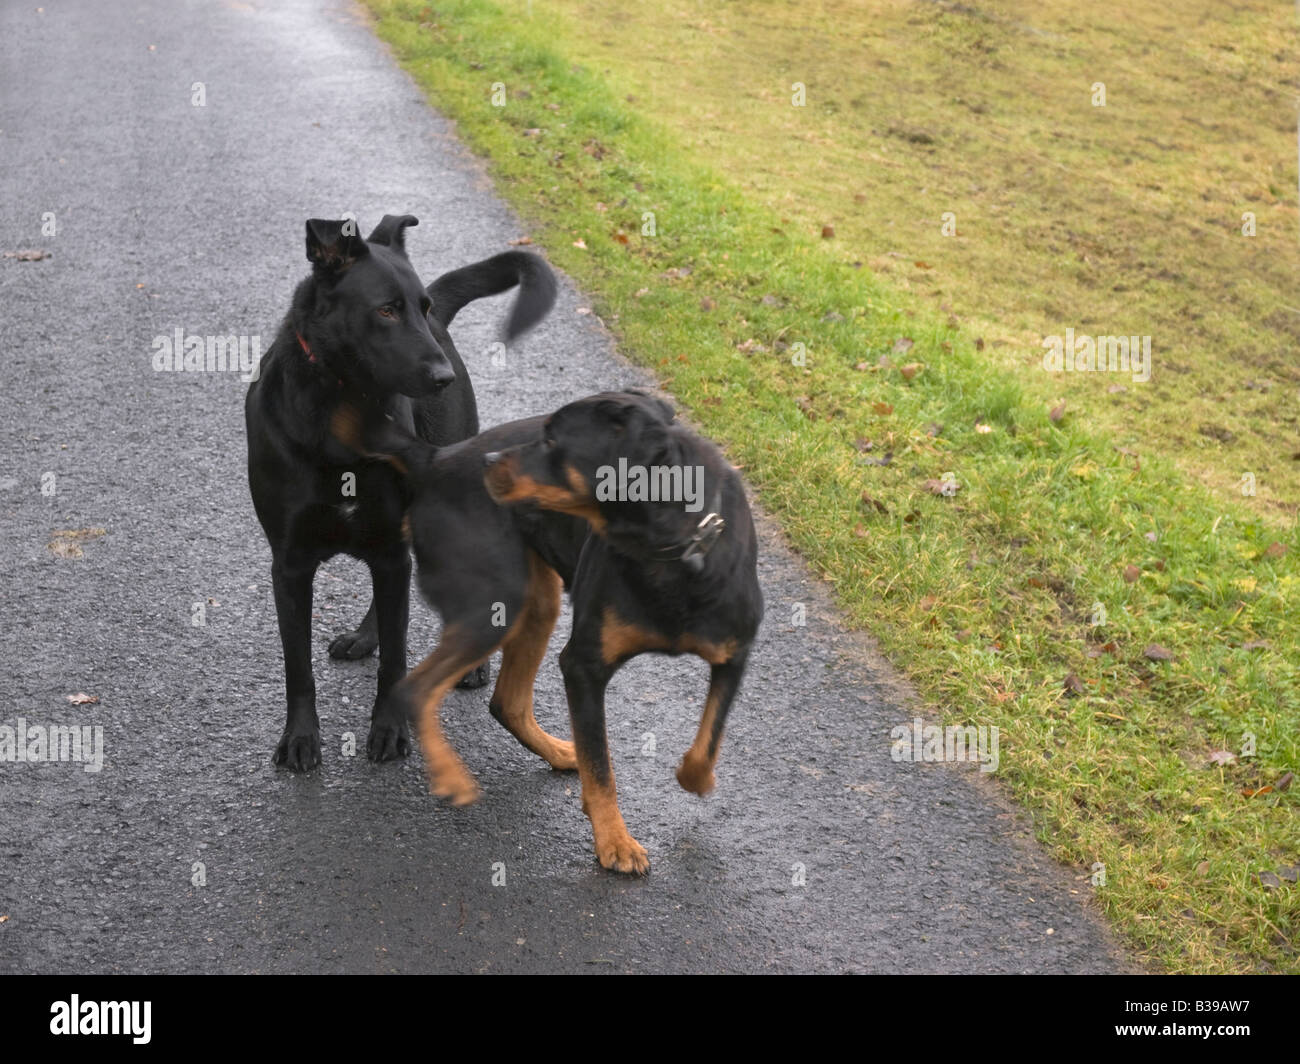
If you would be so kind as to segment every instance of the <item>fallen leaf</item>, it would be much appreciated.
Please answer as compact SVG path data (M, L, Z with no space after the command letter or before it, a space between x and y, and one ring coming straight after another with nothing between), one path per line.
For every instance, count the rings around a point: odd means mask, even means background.
M20 261L39 261L46 258L51 257L51 253L42 249L18 249L20 250L6 251L3 254L5 258L11 258Z
M874 446L873 441L864 437L858 437L853 444L855 449L862 453L870 452Z
M1269 793L1271 793L1274 789L1271 785L1267 785L1256 789L1246 788L1240 792L1244 797L1249 798Z
M524 236L507 242L511 246L515 246L532 245L532 239L528 236Z
M1266 870L1258 873L1257 878L1263 888L1269 891L1275 890L1281 888L1281 882L1278 876L1272 871Z
M955 479L936 479L932 478L926 480L923 486L930 493L937 496L952 497L960 490L960 486Z
M1196 865L1196 874L1203 877L1209 874L1210 865L1207 860L1203 860Z
M706 297L700 301L700 309L703 311L711 311L717 307L715 301Z
M911 349L914 345L914 341L910 338L906 337L901 337L894 342L891 350L895 353L904 353Z
M917 260L913 262L915 267L921 269L930 269L933 267L931 265L921 260Z
M81 529L55 530L51 533L52 538L46 547L57 557L72 558L80 558L85 556L79 544L86 540L100 537L106 534L106 530L102 528Z
M1126 582L1131 583L1136 582L1140 577L1141 571L1136 565L1130 564L1125 567L1123 574L1123 578Z
M990 434L993 430L992 426L984 423L976 423L974 430L977 434Z
M1175 656L1173 652L1157 644L1151 644L1144 649L1143 654L1148 660L1159 661L1171 661L1175 660Z
M624 245L629 244L629 238L627 234L621 230L615 232L613 235L613 239L617 242Z
M1274 558L1279 558L1285 555L1287 551L1287 546L1279 542L1274 542L1263 552L1262 557L1273 559Z
M87 694L83 692L77 692L79 693L66 695L65 697L68 702L75 705L92 704L98 704L100 700L98 696Z
M873 410L877 415L884 416L892 415L894 409L892 405L884 402L876 402L871 405Z
M1065 413L1067 404L1063 398L1058 404L1049 410L1049 420L1053 423L1058 423L1063 417Z
M1284 792L1288 790L1294 779L1294 772L1287 772L1275 783L1274 788L1279 792Z
M587 246L585 243L584 239L580 238L572 242L574 243L571 245L580 249L586 250Z
M1263 649L1268 648L1269 644L1267 640L1254 640L1243 644L1241 649L1248 651Z
M920 599L918 604L921 611L929 612L938 604L939 600L937 596L925 596Z
M1210 764L1229 765L1236 761L1236 756L1233 752L1224 750L1213 751L1209 756L1209 760Z
M905 379L910 380L921 370L922 366L918 363L910 363L900 367L899 372Z
M829 239L834 238L835 234L834 226L829 225L824 225L821 230L821 235L823 239Z
M1076 695L1085 693L1085 685L1074 672L1070 672L1063 682L1063 688L1068 692Z

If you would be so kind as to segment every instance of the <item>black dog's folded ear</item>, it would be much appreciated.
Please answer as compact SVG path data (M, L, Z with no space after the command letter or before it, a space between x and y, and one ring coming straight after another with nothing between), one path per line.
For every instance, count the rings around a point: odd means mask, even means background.
M368 242L389 246L405 255L404 238L404 229L409 226L413 227L419 224L418 219L410 214L398 216L394 215L385 215L367 238Z
M318 269L327 273L340 273L352 266L355 262L369 254L365 241L361 237L355 220L347 219L339 221L315 219L309 219L306 223L306 251L308 260Z

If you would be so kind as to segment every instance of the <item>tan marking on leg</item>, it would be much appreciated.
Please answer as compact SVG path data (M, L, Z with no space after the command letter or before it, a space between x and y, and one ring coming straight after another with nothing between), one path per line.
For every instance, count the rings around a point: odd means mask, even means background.
M693 653L712 665L724 664L734 656L736 651L736 643L734 639L728 640L720 644L707 641L688 633L678 639L675 648L680 653Z
M711 792L716 784L714 773L717 751L716 745L711 757L709 751L719 700L717 692L711 687L695 738L676 773L679 784L687 791L703 796Z
M573 742L555 738L540 727L534 718L534 687L537 670L545 654L560 607L562 582L558 574L535 555L531 555L528 591L520 616L507 635L504 643L501 668L491 701L492 706L499 708L501 723L527 748L542 757L556 770L575 770L577 765Z
M582 788L582 806L592 825L596 856L604 868L630 874L643 875L649 871L649 860L646 851L629 833L619 810L612 766L608 783L597 783L592 770L579 759L579 766Z
M413 670L403 682L413 692L417 732L429 777L431 794L450 798L455 805L469 804L478 797L479 790L471 774L446 739L439 722L439 708L443 699L465 673L485 660L491 653L479 655L461 648L458 634L453 630L445 631L440 646Z

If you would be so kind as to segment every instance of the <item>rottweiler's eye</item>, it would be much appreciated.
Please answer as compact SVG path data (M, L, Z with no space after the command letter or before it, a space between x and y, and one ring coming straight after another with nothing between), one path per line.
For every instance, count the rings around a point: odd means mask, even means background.
M396 304L388 304L378 308L378 313L385 318L392 319L396 319L398 309Z

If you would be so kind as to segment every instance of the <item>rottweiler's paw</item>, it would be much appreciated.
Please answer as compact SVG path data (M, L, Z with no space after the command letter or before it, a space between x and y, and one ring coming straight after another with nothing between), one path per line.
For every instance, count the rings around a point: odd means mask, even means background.
M604 868L626 874L641 876L648 874L650 867L647 851L627 833L623 835L596 841L596 852L599 862Z
M283 766L294 772L304 772L319 766L321 762L321 754L319 730L306 733L291 733L286 731L280 740L273 756L273 763L278 766Z
M461 689L473 689L486 686L490 679L490 664L485 662L463 676L456 686Z
M430 779L430 792L439 797L448 798L454 806L464 806L476 801L481 792L469 772L462 767L457 769L445 769Z
M716 787L716 780L712 767L705 757L693 758L689 752L676 772L676 778L683 789L700 796L708 795Z
M410 753L410 738L408 724L403 720L395 722L387 720L380 719L372 721L367 742L367 756L371 761L382 762L405 758Z
M555 739L552 737L553 746L550 752L544 756L554 771L576 771L578 767L575 748L572 741Z
M331 658L343 660L357 660L373 654L378 645L377 633L361 629L354 631L342 633L331 642L328 653Z

